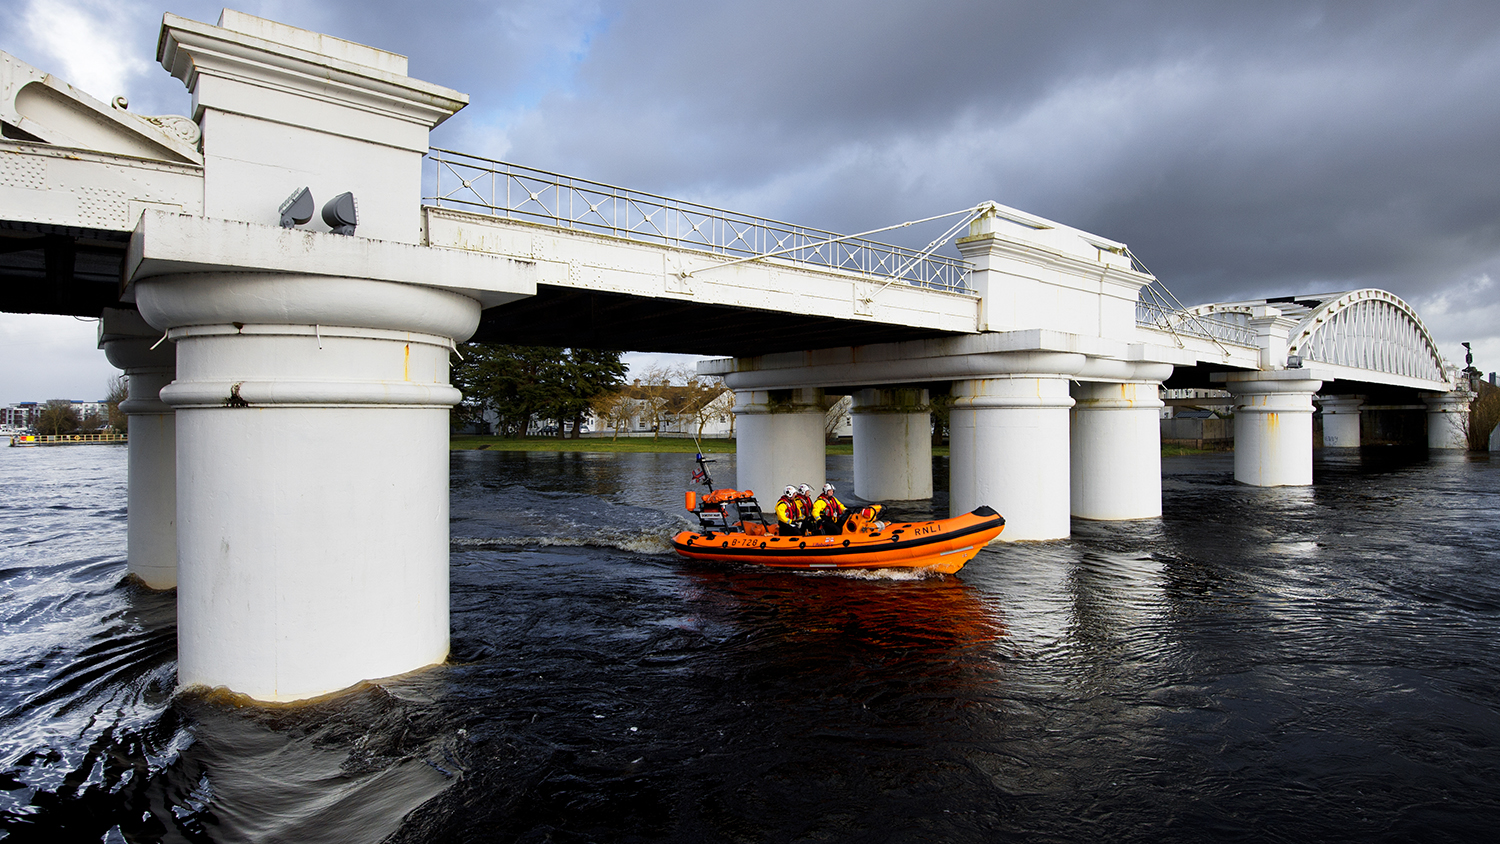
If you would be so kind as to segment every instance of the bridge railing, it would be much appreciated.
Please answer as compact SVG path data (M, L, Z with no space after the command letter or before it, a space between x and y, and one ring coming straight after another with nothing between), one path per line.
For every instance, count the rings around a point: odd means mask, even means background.
M835 270L952 292L968 293L971 265L964 260L752 216L458 152L431 148L423 164L424 204L673 247L705 251L731 258L749 258L775 253L775 259L814 268Z
M1139 326L1210 340L1250 347L1257 347L1256 334L1243 317L1237 319L1232 315L1194 315L1163 287L1158 291L1159 282L1154 282L1141 288L1136 307L1136 319Z

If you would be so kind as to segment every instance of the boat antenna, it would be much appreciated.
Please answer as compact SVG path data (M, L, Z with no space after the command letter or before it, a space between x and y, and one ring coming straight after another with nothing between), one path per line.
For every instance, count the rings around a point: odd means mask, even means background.
M702 452L702 446L695 434L694 440L697 451L695 459L699 467L698 470L694 472L692 480L697 481L708 487L710 492L714 490L714 483L709 473L707 464L716 461L706 458Z

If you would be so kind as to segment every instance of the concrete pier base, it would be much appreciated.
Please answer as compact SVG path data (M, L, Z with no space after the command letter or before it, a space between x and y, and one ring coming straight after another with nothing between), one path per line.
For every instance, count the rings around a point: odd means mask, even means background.
M1160 408L1164 406L1156 383L1115 383L1083 382L1074 384L1071 391L1075 403L1070 412L1070 495L1072 515L1080 518L1104 520L1155 518L1161 516Z
M99 325L99 345L112 365L123 370L127 378L128 397L119 407L128 416L127 571L155 590L177 587L176 462L175 414L172 408L161 401L158 393L173 380L175 369L175 344L163 341L162 332L150 327L135 310L105 309Z
M450 343L473 333L480 303L457 293L404 284L330 277L240 273L202 273L141 279L135 289L142 315L177 342L177 378L160 395L176 411L179 685L225 687L261 700L288 701L330 693L366 679L390 676L442 661L448 652L448 413L461 396L448 382Z
M1364 403L1362 396L1330 396L1316 400L1322 410L1323 428L1323 447L1328 448L1358 448L1361 443L1361 407Z
M1235 478L1238 482L1261 487L1308 485L1312 484L1312 397L1324 381L1306 370L1276 370L1265 372L1228 373L1216 377L1233 394L1235 402Z
M768 512L786 484L808 484L817 492L826 481L826 456L825 411L822 391L816 388L773 391L757 390L737 391L735 407L737 487L754 491Z
M992 507L1007 520L1002 541L1065 539L1070 534L1069 410L1073 405L1067 377L1017 375L955 382L950 422L950 514L966 513L983 504Z
M1467 424L1470 404L1474 397L1473 393L1460 389L1447 393L1423 394L1422 399L1427 408L1428 448L1433 449L1445 449L1464 450L1468 449Z
M854 494L868 501L929 499L933 493L932 474L931 419L928 390L913 389L866 389L855 393L852 410Z

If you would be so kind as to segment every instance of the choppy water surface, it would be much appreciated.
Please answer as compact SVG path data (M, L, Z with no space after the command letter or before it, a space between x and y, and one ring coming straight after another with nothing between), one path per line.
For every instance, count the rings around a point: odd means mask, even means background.
M801 575L688 564L668 552L690 466L683 455L456 452L452 459L452 658L448 664L300 707L257 707L223 696L174 696L173 598L125 584L125 452L120 448L0 449L0 837L12 841L913 841L1490 840L1500 815L1500 463L1482 457L1321 456L1314 488L1265 490L1234 485L1230 456L1166 460L1164 519L1124 524L1075 522L1071 541L991 547L955 577ZM912 518L947 512L944 493L895 511ZM831 480L849 489L850 458L830 458ZM733 458L721 459L717 480L733 484Z

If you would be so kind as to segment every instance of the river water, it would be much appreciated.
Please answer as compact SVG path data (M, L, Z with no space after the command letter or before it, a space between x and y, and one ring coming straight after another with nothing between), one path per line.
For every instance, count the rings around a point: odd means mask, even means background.
M1136 523L1075 522L1069 541L991 546L953 577L776 573L685 562L669 551L691 465L686 455L462 452L452 454L452 656L447 664L301 706L261 707L224 694L174 695L174 598L125 583L125 449L93 447L0 450L0 838L9 841L676 841L1491 841L1500 818L1500 466L1488 456L1381 452L1317 457L1313 488L1259 489L1234 484L1231 455L1164 459L1164 518ZM904 519L946 514L946 459L936 459L936 498L890 509ZM851 458L829 457L830 480L851 489ZM716 463L719 485L733 485L733 459Z

